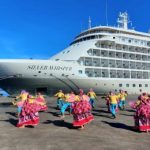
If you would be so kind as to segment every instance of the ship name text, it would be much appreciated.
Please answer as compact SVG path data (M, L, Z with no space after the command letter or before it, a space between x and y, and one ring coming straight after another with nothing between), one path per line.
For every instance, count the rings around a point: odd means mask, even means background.
M28 65L27 68L27 70L34 70L34 71L38 70L42 71L40 70L52 70L65 71L71 71L72 69L72 67L59 66L55 66L49 65L51 66L43 65Z

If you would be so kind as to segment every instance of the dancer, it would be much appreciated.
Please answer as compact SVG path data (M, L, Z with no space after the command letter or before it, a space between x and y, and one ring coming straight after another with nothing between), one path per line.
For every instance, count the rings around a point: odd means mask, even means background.
M110 110L113 117L114 118L116 118L116 112L118 100L118 96L116 95L112 92L111 91L109 96L110 106Z
M19 115L19 119L17 125L18 128L24 128L26 126L34 126L38 125L39 121L39 116L38 111L40 111L40 107L39 106L36 102L36 101L32 96L28 95L28 96L24 103L20 114Z
M108 112L110 112L110 99L109 99L111 92L109 92L106 96L105 100L106 102Z
M61 109L61 108L63 104L63 100L65 96L62 90L58 90L60 91L53 96L57 97L57 109Z
M96 98L97 100L97 97L95 93L91 87L89 91L87 94L90 98L90 101L89 101L92 107L93 108L94 108L95 100Z
M39 104L41 108L40 111L44 111L48 110L48 108L46 104L46 102L44 97L41 93L37 93L36 97L36 101L38 105Z
M15 98L12 102L14 106L17 106L17 116L19 116L21 112L24 102L27 98L28 94L29 93L24 90L22 90L20 95Z
M61 118L64 118L65 116L65 112L68 107L71 115L71 109L72 111L71 106L71 104L75 101L76 97L77 96L73 93L75 92L70 92L72 93L65 94L65 100L61 108L61 116L62 114Z
M150 131L150 98L148 98L146 93L144 93L138 97L138 101L134 102L136 103L130 102L129 105L136 110L134 117L135 127L134 127L135 129L140 131L142 132L146 132Z
M127 91L120 90L119 95L118 93L119 103L118 105L121 110L124 110L125 108L126 98L128 94Z
M94 118L92 114L91 115L91 110L92 108L89 102L89 97L86 95L84 93L82 89L80 89L79 92L80 92L79 95L80 101L76 101L72 103L72 112L74 121L73 122L73 126L78 127L80 127L80 129L83 129L85 124L87 124L93 120L94 120Z

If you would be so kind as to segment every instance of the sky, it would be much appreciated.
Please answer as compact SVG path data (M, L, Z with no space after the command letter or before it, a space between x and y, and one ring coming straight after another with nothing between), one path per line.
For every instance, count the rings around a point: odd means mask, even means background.
M129 15L131 21L134 28L139 31L146 32L150 29L150 0L4 0L0 0L0 59L23 59L29 58L40 59L47 59L66 48L79 33L84 30L88 29L88 19L90 15L92 22L92 26L106 25L106 1L107 3L108 25L112 26L117 25L116 22L119 12L123 12L127 11Z

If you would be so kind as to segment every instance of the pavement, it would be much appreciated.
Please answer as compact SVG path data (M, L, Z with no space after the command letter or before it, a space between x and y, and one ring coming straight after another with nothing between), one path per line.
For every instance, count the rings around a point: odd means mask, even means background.
M134 130L134 122L133 118L134 112L127 104L125 111L119 111L116 119L112 119L111 114L108 113L105 103L105 100L100 97L98 99L96 102L96 108L92 112L94 116L94 121L89 124L82 130L77 129L72 126L72 116L66 111L66 116L63 122L58 115L58 110L55 109L56 105L56 99L53 97L47 97L46 100L47 100L49 109L45 112L40 112L40 121L39 125L33 128L31 127L21 129L16 127L17 119L15 115L16 111L16 107L11 105L11 98L0 97L0 150L150 150L150 132L147 133ZM128 96L127 100L135 100L138 96Z

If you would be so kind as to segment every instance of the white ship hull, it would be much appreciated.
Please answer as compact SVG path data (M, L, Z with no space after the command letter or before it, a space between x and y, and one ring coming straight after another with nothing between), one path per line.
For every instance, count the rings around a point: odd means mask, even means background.
M138 94L142 92L143 91L147 93L150 89L146 87L146 88L142 87L142 88L138 87L138 85L139 80L127 79L122 79L100 78L90 78L80 75L78 75L78 69L83 67L76 64L74 64L74 65L67 62L58 62L47 60L40 61L38 60L1 60L0 63L0 69L4 71L0 73L0 74L2 78L5 74L5 80L4 78L0 80L0 85L2 88L10 93L13 93L20 92L21 89L26 89L30 91L34 92L37 90L43 90L50 94L52 94L61 89L67 92L73 91L78 92L78 89L81 88L85 90L86 93L89 89L89 88L93 88L94 90L97 94L101 94L106 93L110 91L119 91L119 89L123 89L127 91L132 94ZM66 70L53 70L48 69L48 67L44 69L44 66L53 66L54 69L57 66L65 67L67 66ZM148 84L149 80L142 79L144 80L140 80L140 83L144 84ZM134 83L137 87L126 87L126 84L133 85ZM122 83L122 87L118 86ZM41 71L41 73L38 72Z

